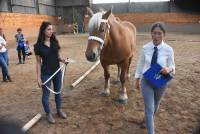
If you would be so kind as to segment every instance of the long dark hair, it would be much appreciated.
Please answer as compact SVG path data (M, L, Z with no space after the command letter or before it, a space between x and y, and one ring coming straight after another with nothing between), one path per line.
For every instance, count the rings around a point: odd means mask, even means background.
M36 45L40 45L44 43L45 39L45 31L46 29L49 25L53 25L49 22L45 21L43 21L40 27L39 34L38 36ZM57 54L60 49L60 46L58 41L55 35L53 33L51 37L50 38L50 42L51 46L55 51Z

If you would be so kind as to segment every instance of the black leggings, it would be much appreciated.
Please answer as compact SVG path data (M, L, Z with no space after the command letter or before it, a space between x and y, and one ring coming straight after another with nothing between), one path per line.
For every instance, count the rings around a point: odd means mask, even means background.
M21 63L21 55L23 55L23 62L25 62L25 58L26 54L25 53L25 49L23 48L18 48L18 55L19 63Z

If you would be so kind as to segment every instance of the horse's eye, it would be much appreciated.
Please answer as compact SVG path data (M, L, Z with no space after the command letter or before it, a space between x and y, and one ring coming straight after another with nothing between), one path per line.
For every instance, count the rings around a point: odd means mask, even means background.
M104 28L100 27L99 30L99 32L104 32Z
M104 32L104 26L105 25L101 24L100 23L99 32Z

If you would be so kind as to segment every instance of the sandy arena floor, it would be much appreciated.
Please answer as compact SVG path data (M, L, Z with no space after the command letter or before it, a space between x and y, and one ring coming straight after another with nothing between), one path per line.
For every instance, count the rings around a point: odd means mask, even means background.
M67 113L68 117L66 120L60 119L56 116L54 97L51 93L50 101L52 110L56 120L56 124L53 125L48 123L45 119L45 115L42 108L41 101L41 92L37 85L36 79L35 60L34 56L27 60L26 64L16 65L17 61L17 55L14 42L10 42L9 48L10 64L10 73L14 82L10 83L4 83L0 82L0 118L11 119L16 119L23 125L35 116L39 112L43 114L43 118L29 131L32 134L146 134L145 130L140 128L138 124L143 119L143 100L140 91L134 90L134 79L135 65L138 53L143 44L147 43L150 39L149 33L137 35L137 52L131 64L131 78L126 84L128 91L129 101L127 105L121 105L114 103L114 99L118 98L120 85L115 83L117 71L116 66L111 66L111 97L103 97L99 96L99 93L102 88L104 83L103 70L100 65L83 80L78 86L71 91L70 84L88 69L92 66L92 63L87 62L84 55L87 43L87 35L60 35L58 38L62 47L61 55L64 57L70 57L78 62L75 64L69 64L67 67L64 84L65 88L62 94L63 102L63 110ZM178 34L171 33L167 35L166 42L174 48L176 65L176 77L171 83L161 103L160 109L155 118L156 130L157 134L191 134L193 129L197 123L200 116L200 43L200 35ZM30 39L31 45L35 42L35 39ZM2 80L2 76L0 74L0 80Z

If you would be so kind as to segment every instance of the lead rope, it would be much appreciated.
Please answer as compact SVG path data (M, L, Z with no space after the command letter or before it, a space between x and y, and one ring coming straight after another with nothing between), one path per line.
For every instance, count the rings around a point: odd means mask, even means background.
M66 67L68 63L74 63L75 61L70 59L66 59L68 60L65 60L65 64L63 64L52 76L51 74L51 78L50 76L44 83L41 84L44 86L51 92L54 94L60 94L62 92L63 86L64 78ZM46 85L46 83L48 83L62 68L63 70L62 69L61 83L61 87L60 91L56 92Z

